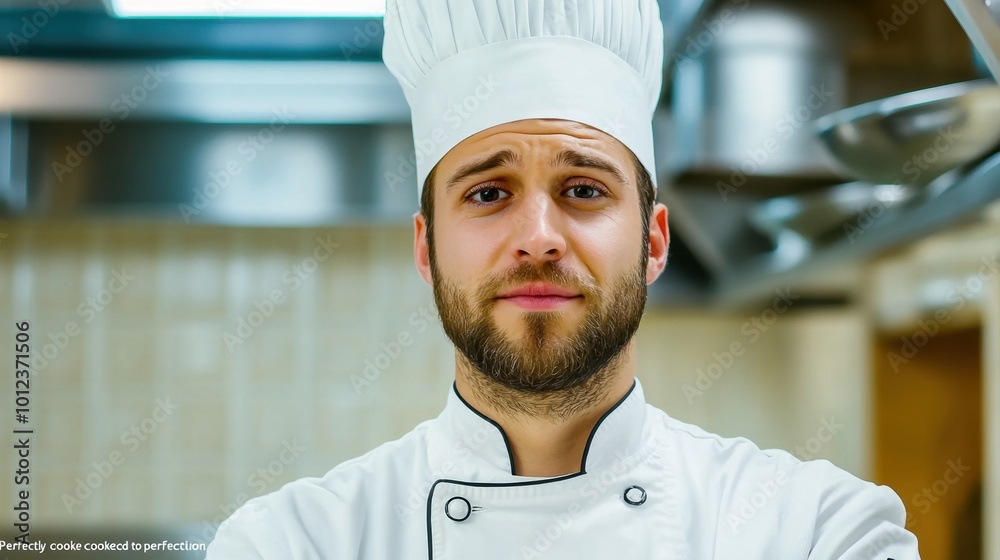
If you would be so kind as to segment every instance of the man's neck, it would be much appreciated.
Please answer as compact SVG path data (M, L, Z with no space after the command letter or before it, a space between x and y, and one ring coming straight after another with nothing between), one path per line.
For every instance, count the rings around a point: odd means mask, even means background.
M471 369L466 361L457 356L456 385L459 393L467 403L499 425L503 430L511 447L515 475L546 477L573 474L580 471L587 440L601 416L625 395L633 385L634 373L634 348L630 345L612 366L594 376L582 385L572 389L544 395L530 394L514 391L493 381L482 374Z

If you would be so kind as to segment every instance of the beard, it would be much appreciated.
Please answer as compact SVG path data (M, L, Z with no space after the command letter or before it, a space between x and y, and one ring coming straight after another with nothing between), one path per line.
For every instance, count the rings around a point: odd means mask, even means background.
M547 261L539 267L525 261L508 272L488 278L472 293L467 293L440 274L432 244L430 254L434 296L444 331L459 351L459 360L473 372L470 381L480 395L497 407L512 413L564 417L599 400L608 388L640 323L647 297L645 274L649 249L644 249L636 266L616 278L608 290L603 290L592 280L572 273L554 261ZM493 313L497 295L510 288L536 281L549 283L581 292L586 308L584 322L566 334L560 334L557 327L569 317L564 311L522 311L519 320L523 322L523 333L518 339L507 335L494 320Z

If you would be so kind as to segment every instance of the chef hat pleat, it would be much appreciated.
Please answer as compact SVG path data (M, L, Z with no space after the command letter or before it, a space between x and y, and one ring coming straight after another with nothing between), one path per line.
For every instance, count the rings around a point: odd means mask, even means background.
M656 182L652 128L652 117L661 92L663 59L663 29L656 0L387 0L383 60L400 84L411 108L418 186L420 190L433 167L456 145L474 134L501 124L532 118L567 119L591 126L614 137L631 150Z

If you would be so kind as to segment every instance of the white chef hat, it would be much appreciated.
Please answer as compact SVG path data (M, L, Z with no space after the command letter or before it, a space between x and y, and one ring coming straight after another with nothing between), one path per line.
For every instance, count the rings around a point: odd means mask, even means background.
M448 151L470 136L497 125L525 119L544 118L572 120L598 129L618 139L636 155L656 184L652 128L652 116L661 92L663 56L663 30L657 0L387 0L383 60L401 85L411 109L419 192L432 169Z

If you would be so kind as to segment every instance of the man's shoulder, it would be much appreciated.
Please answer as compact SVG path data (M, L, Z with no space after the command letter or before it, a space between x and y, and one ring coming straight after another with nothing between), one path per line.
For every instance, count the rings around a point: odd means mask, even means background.
M675 446L677 466L691 491L701 500L709 500L719 505L724 524L736 527L750 523L753 518L772 519L774 523L801 524L813 527L818 542L850 538L848 527L879 538L909 542L912 538L904 529L905 511L902 501L892 489L864 480L824 459L803 460L783 449L763 449L745 437L725 437L673 418L656 409Z
M655 408L674 445L679 447L677 455L681 463L679 467L699 476L711 478L709 484L716 484L720 478L735 484L748 484L755 485L760 481L776 480L781 484L787 482L790 487L801 486L814 492L831 491L853 492L874 489L877 485L864 480L824 459L804 460L784 449L762 448L746 437L728 437L710 432L696 425L678 420Z
M745 437L722 437L695 425L677 420L654 408L656 417L665 429L675 465L687 494L680 499L699 505L703 511L716 511L714 520L704 520L715 528L716 544L727 551L744 550L748 542L758 542L763 547L784 546L791 557L810 550L811 557L917 558L915 537L904 528L906 515L903 503L892 489L866 481L824 459L804 460L782 449L762 449ZM781 535L769 533L774 527L783 527Z
M787 463L802 463L795 456L781 449L763 449L749 439L741 436L729 437L710 432L702 427L676 419L660 409L650 406L651 412L669 435L673 444L679 446L684 454L689 457L694 456L701 460L718 461L729 463L736 461L750 461L764 464Z

